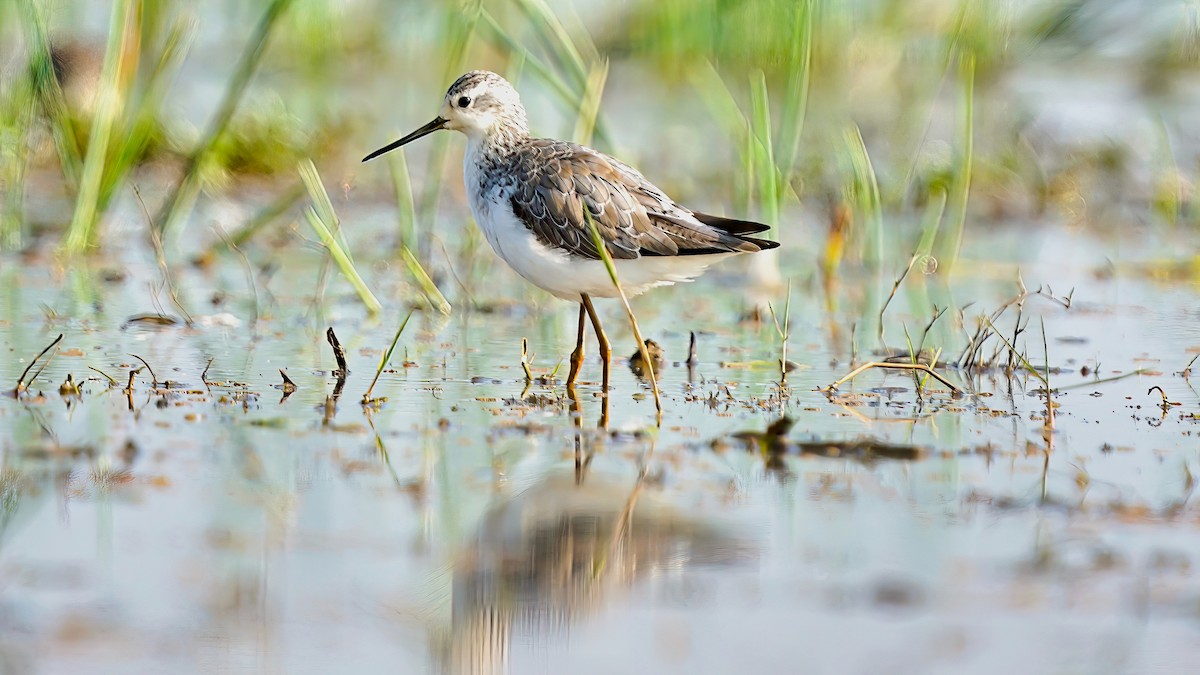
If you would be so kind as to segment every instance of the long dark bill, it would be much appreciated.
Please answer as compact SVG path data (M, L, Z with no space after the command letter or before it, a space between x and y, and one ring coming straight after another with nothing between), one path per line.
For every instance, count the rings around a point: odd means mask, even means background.
M400 139L367 155L361 162L365 162L393 150L406 144L443 128L448 122L439 116L435 118L430 122Z

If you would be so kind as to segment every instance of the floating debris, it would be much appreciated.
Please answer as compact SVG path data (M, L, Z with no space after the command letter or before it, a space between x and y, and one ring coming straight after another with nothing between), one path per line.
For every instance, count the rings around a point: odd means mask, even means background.
M59 388L60 395L64 397L77 397L81 396L81 392L79 386L73 379L73 374L68 373L64 382Z
M717 452L739 446L749 451L760 452L767 463L767 469L783 470L782 457L789 455L812 455L824 457L853 459L865 463L886 459L891 460L913 461L921 458L927 454L927 450L921 446L894 444L867 437L847 440L794 441L786 437L794 425L794 419L784 416L771 423L765 431L741 431L713 440L710 447Z
M131 327L145 327L150 328L169 327L178 325L182 322L178 319L169 315L161 314L139 314L129 318L122 324L121 329L124 330Z
M644 342L645 350L651 361L654 373L660 373L664 365L664 351L658 343L651 339L646 339ZM633 374L639 378L644 378L646 375L646 369L643 355L643 350L640 348L629 357L628 363L629 367Z

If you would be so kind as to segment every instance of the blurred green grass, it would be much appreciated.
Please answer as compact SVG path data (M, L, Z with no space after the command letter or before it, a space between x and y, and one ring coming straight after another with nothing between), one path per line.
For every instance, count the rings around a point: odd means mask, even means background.
M443 87L463 69L485 66L515 79L522 91L556 109L566 134L616 152L614 126L626 119L672 114L672 103L706 111L712 127L696 129L696 141L710 145L726 210L781 226L779 236L825 228L796 225L797 213L849 214L844 263L874 265L911 259L916 239L950 271L973 222L1037 217L1080 218L1074 205L1105 203L1091 195L1141 168L1154 191L1122 194L1145 220L1163 227L1196 226L1199 212L1192 204L1197 158L1180 149L1182 119L1164 114L1151 160L1137 164L1142 149L1116 139L1071 144L1037 136L1031 111L1006 98L1008 83L1023 73L1058 68L1103 81L1107 67L1129 74L1148 108L1175 95L1200 69L1199 4L1190 0L1141 12L1124 0L1063 0L1045 3L951 0L748 0L734 4L717 0L630 1L602 7L543 0L476 0L430 4L376 0L277 0L199 7L177 0L119 0L109 3L20 1L0 7L12 70L0 93L0 246L12 250L33 246L29 197L65 191L75 203L71 220L39 228L73 255L107 245L102 222L134 181L157 209L157 226L183 239L194 199L243 191L248 184L273 195L293 190L295 164L311 156L326 174L350 175L354 161L379 133L408 125L408 110L433 110ZM448 199L459 199L448 135L442 135L411 165L413 214L405 224L407 249L428 261L430 232ZM387 175L360 178L369 196L387 187ZM931 228L924 215L943 200L945 221ZM641 164L670 148L639 148ZM647 97L627 92L657 82ZM1103 226L1094 210L1083 216Z

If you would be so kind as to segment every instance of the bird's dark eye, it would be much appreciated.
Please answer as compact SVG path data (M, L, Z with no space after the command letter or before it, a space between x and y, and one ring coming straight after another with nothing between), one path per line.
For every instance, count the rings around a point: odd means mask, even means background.
M460 108L464 108L470 105L471 101L471 97L463 96L458 99L457 103Z

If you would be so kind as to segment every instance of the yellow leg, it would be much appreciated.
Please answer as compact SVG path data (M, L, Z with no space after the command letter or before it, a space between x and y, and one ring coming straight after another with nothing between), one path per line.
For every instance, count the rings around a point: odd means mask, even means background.
M609 375L611 360L611 346L590 298L587 294L581 294L582 306L585 309L595 331L599 350L602 361L602 391L606 396L609 390Z
M585 319L587 314L583 304L581 304L579 314L578 322L577 341L575 349L571 354L569 375L566 384L568 391L573 390L579 372L581 368L584 357L584 345Z

